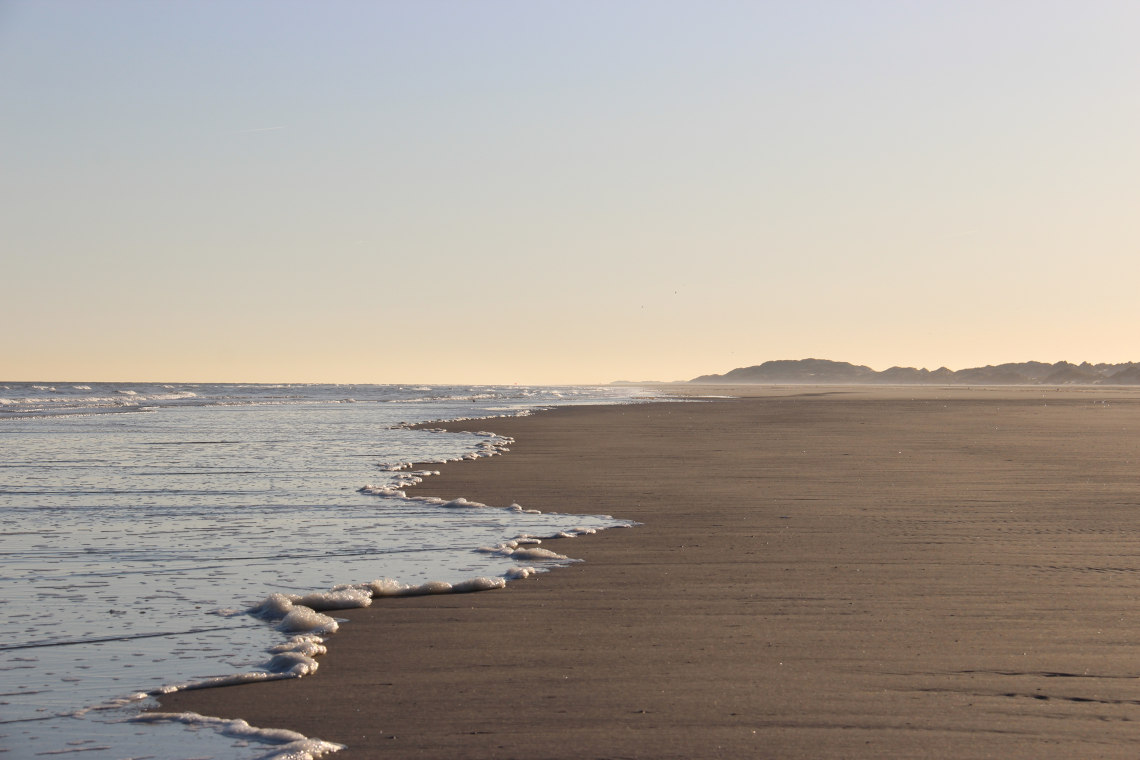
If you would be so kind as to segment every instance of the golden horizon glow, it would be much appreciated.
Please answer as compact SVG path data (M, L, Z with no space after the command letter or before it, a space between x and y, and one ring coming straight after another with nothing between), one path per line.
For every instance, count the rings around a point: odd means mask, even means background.
M1140 197L1140 49L1133 43L1140 5L1109 0L1044 7L1035 2L918 4L898 0L687 3L658 0L545 4L500 0L479 4L199 2L50 3L13 0L0 8L0 200L6 209L0 376L10 381L59 380L553 384L683 380L775 359L824 358L871 366L970 367L1018 361L1129 362L1140 305L1131 290L1140 276L1140 230L1132 220Z

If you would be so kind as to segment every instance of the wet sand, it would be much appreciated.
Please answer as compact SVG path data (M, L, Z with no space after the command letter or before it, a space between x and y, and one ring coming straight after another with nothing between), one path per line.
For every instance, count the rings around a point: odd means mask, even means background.
M1135 757L1140 729L1140 389L682 389L691 393L756 395L741 399L555 410L528 418L451 424L451 429L491 429L518 439L507 456L448 465L418 488L419 493L566 512L605 513L642 522L642 526L545 544L586 562L480 594L378 600L371 609L351 611L313 677L169 695L162 708L244 718L256 726L285 727L350 746L336 758L988 758Z

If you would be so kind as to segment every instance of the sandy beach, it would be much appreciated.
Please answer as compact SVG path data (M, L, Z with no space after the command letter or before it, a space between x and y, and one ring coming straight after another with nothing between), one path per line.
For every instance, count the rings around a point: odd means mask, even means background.
M1135 757L1140 736L1140 391L1135 389L717 388L690 386L669 391L740 398L628 406L564 408L524 418L448 424L449 429L491 430L517 439L507 456L448 465L418 488L418 493L550 511L611 514L643 525L544 544L585 562L487 593L377 600L370 609L349 611L315 677L168 695L161 709L243 718L256 726L284 727L349 746L337 758L1012 758Z

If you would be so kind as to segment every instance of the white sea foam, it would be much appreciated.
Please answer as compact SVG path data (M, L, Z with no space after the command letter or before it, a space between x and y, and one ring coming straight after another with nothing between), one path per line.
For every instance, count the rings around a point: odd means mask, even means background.
M512 503L507 509L512 511L529 514L541 514L541 511L534 509L527 509L516 503Z
M312 674L317 670L318 664L315 658L307 655L302 652L292 651L275 654L265 666L266 670L275 673L285 673L299 677Z
M439 470L412 468L411 462L441 462L503 453L511 441L488 432L429 436L407 429L420 418L452 419L468 411L489 412L490 404L472 404L470 390L451 389L452 402L403 408L381 404L393 391L369 386L334 387L117 384L89 383L86 387L9 384L0 400L0 416L9 427L0 441L0 460L9 465L0 509L39 508L54 510L71 522L0 532L0 557L10 583L0 590L0 601L17 610L47 597L67 603L43 605L40 614L14 620L8 636L20 646L98 641L80 655L86 667L68 671L44 656L38 665L9 657L0 666L5 689L23 695L3 708L6 719L25 721L35 754L45 756L84 736L120 736L124 747L137 745L138 727L123 734L113 708L81 716L85 705L108 705L107 683L150 693L299 677L315 672L327 636L338 628L335 610L381 603L384 597L494 590L570 561L554 551L534 559L475 553L475 547L515 536L512 551L540 548L538 535L554 535L593 518L545 514L514 504L504 508L461 499L408 496L402 490ZM84 419L67 415L136 410L143 406L158 412L131 418L127 437L120 417ZM519 414L511 399L536 397L529 389L495 397L494 408ZM379 576L379 580L312 591L336 580ZM296 439L295 430L310 427L320 436L320 446ZM344 490L346 477L374 483L358 489L376 500ZM253 610L264 624L252 620L248 592L259 589L264 597ZM82 463L81 467L46 466L63 461ZM194 756L230 756L212 749ZM157 760L176 756L155 748ZM162 739L153 747L182 747ZM113 757L141 755L125 749ZM45 561L56 555L78 560ZM82 585L81 594L61 592Z
M385 487L393 491L399 491L419 484L423 482L424 478L439 474L439 470L419 470L407 472L399 472L393 476L393 482Z
M525 509L514 503L509 507L493 507L482 503L469 500L462 497L451 500L447 500L436 497L407 495L403 488L408 486L399 481L393 485L381 484L367 484L357 489L358 493L401 499L413 502L436 506L447 509L498 509L536 515L542 514L539 510Z
M276 621L278 629L290 633L335 633L339 626L334 619L311 608L293 601L302 597L276 593L271 595L249 611L253 616L270 621ZM330 597L347 599L351 596L358 596L357 592L347 589L340 592L310 595L321 602ZM366 606L372 602L370 596L367 601L362 603L350 603L354 607Z
M553 537L558 538L574 538L583 535L595 534L597 531L592 528L579 526L565 531L560 531Z
M198 398L197 394L187 391L172 393L142 394L132 390L117 390L114 396L98 395L81 396L60 394L55 396L25 396L21 398L12 398L0 399L0 403L7 405L19 405L34 411L38 406L54 410L74 409L78 411L102 407L132 407L144 404L160 404L164 402L177 402ZM89 387L76 386L76 389L90 390ZM50 388L40 388L41 391L54 391Z
M476 577L452 585L452 591L456 593L466 593L499 589L505 588L507 579L503 578Z
M267 681L288 679L310 674L316 670L314 660L314 666L301 672L270 672L266 670L243 672L223 676L211 677L179 684L174 684L163 686L144 696L157 696L182 691L186 691L233 686Z
M454 583L436 580L414 585L405 584L390 578L377 579L368 583L350 587L370 593L375 598L473 592L500 589L506 586L507 577L496 577L479 576Z
M289 600L295 605L301 605L319 611L367 607L372 603L372 597L370 593L360 588L348 587L325 592L319 592L302 595L289 595Z
M568 556L560 554L551 550L535 546L519 546L517 542L512 541L493 546L479 547L476 551L484 553L524 560L540 560L573 561Z
M415 404L424 403L453 402L458 401L475 402L483 400L500 398L496 394L484 392L475 392L471 393L446 395L434 395L397 399L390 399L391 403ZM422 390L431 390L433 389L427 388Z
M267 649L272 654L279 654L288 652L301 653L312 658L326 653L327 649L324 645L324 641L321 637L313 635L299 635L293 637L286 642Z
M300 606L294 606L278 624L278 628L285 632L309 632L334 633L340 628L335 619L306 607Z
M248 610L251 615L268 620L277 620L282 618L293 608L293 603L287 594L275 593L269 596L258 605Z
M375 579L366 585L373 597L377 598L389 596L397 596L402 595L409 586L391 578Z
M568 556L560 554L551 550L539 547L519 547L504 553L504 556L508 556L513 559L530 560L547 560L570 561L580 561L578 560L571 560Z
M314 593L302 596L274 593L247 612L253 616L275 623L278 630L288 633L310 634L306 637L293 637L283 648L277 647L269 649L271 653L279 654L286 651L297 652L297 641L307 644L323 642L316 634L333 634L340 628L335 619L318 611L368 607L372 602L372 593L368 590L354 587L342 588L327 592ZM277 672L281 670L271 665L266 669ZM311 670L316 670L316 662L311 662ZM307 672L295 672L295 675L305 675Z
M208 727L226 736L272 745L273 749L269 754L262 756L262 760L313 760L345 748L345 745L307 737L299 733L283 729L264 729L251 726L242 719L230 720L186 712L182 713L171 713L149 712L133 717L132 722L143 723L176 722L194 726Z
M440 506L446 508L458 509L467 508L486 508L488 505L477 502L471 501L461 497L453 500L443 502Z
M407 587L401 595L404 596L410 596L443 594L451 593L453 590L453 585L445 581L435 580L421 584Z
M369 483L357 489L359 493L381 496L388 496L408 498L404 492L395 487L390 485L380 484L378 485Z
M318 668L317 656L328 653L322 637L311 633L294 636L284 643L268 648L267 652L272 656L258 670L208 678L177 684L166 685L149 693L140 693L133 695L132 700L180 691L195 690L301 677L315 673ZM109 703L106 707L115 707L116 703Z

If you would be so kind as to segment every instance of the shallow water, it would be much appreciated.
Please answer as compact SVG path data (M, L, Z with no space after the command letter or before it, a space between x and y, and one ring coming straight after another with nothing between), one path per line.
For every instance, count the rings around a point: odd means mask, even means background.
M505 576L521 564L543 570L564 560L527 560L475 549L503 544L521 534L547 536L573 529L597 529L624 524L605 516L558 515L403 498L398 489L410 476L399 463L437 461L501 452L510 442L488 435L410 431L400 423L522 413L546 405L629 401L627 391L590 389L351 386L158 386L92 383L81 386L0 385L0 614L6 622L0 678L0 744L10 758L77 754L84 758L261 757L273 752L272 737L218 725L131 722L141 703L133 695L239 673L271 678L267 649L289 638L275 624L246 613L270 594L302 594L389 577L407 585Z

